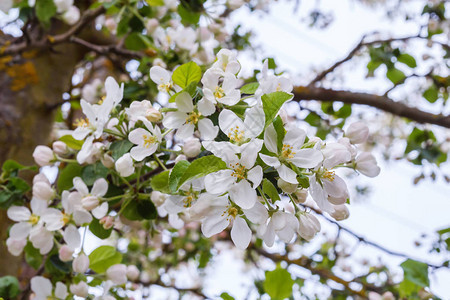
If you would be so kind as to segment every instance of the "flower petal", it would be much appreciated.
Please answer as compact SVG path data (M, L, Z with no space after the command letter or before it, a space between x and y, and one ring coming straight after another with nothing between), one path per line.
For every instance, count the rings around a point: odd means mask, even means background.
M236 247L243 250L247 248L251 240L252 234L252 232L249 227L245 220L240 217L236 217L234 220L233 225L231 231L231 238Z
M313 168L317 166L323 159L323 156L320 150L312 149L308 148L310 149L301 149L296 151L296 153L293 158L289 159L290 163L291 162L298 167L303 168Z
M228 169L226 170L221 170L217 172L209 174L205 177L205 187L208 192L208 193L215 194L220 194L224 193L229 190L231 186L235 183L236 179L236 178L232 176L233 171Z
M265 130L264 135L264 144L269 151L273 153L278 153L277 144L277 134L273 125L274 124L270 124Z
M105 195L108 189L108 185L107 181L103 178L98 178L94 183L93 187L91 191L91 194L98 197L101 197Z
M21 206L11 206L8 210L7 212L8 218L16 222L25 221L29 220L31 213L29 209L25 207Z
M279 168L277 168L278 173L280 176L280 178L287 182L294 184L298 184L297 178L297 174L291 169L285 165L283 164L281 164Z
M249 209L254 206L257 200L257 195L255 190L251 187L250 183L246 180L241 180L241 181L231 186L229 190L230 198L239 206L243 209Z

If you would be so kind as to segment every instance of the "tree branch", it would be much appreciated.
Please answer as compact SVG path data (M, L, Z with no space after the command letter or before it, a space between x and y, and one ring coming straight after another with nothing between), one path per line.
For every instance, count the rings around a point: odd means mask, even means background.
M37 50L49 48L55 45L63 43L68 41L73 36L77 34L88 24L101 14L105 12L105 8L102 6L94 10L88 10L83 14L78 22L74 26L70 27L67 31L63 33L58 35L52 36L47 35L41 39L35 40L30 39L30 43L26 40L22 41L18 43L13 43L10 45L5 45L1 48L0 53L0 57L10 55L18 54L24 51Z
M122 48L115 44L111 45L98 45L90 43L84 40L77 37L72 36L69 40L70 42L81 45L101 55L109 55L112 53L128 58L140 59L144 57L144 54L140 52L134 51L129 50Z
M446 128L450 128L450 116L432 114L393 100L387 97L373 94L340 90L336 90L310 86L299 86L294 88L294 101L298 101L316 100L326 102L341 102L351 104L358 104L371 106L390 113L400 117L404 117L419 123L427 123L441 126Z
M409 256L403 253L398 252L390 250L374 242L370 241L363 237L355 233L349 229L343 226L338 222L331 219L324 215L322 211L313 207L306 205L300 204L305 208L311 209L311 210L315 213L319 215L329 222L334 224L338 227L339 233L341 230L348 233L357 239L361 242L374 247L390 255L401 257L408 259L412 259ZM449 268L447 267L448 266L431 264L426 262L422 262L434 269L443 268Z

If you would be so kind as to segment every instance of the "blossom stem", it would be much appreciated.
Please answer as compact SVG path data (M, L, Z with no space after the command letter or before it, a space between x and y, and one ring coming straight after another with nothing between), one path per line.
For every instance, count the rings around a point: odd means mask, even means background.
M125 138L127 137L123 134L119 132L109 129L104 129L103 131L110 134L124 138Z
M163 137L172 131L174 129L170 129L166 131L162 134L162 138Z
M69 159L63 158L59 156L57 156L57 159L62 162L73 163L77 163L77 160L75 159Z
M167 171L167 168L166 167L156 155L153 155L155 159L164 170Z

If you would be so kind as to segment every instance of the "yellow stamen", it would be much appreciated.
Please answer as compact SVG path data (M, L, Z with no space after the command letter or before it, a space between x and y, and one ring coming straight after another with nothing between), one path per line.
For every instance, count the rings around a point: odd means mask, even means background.
M326 170L323 174L322 176L323 178L328 180L332 182L333 180L334 182L335 176L335 171L330 171Z
M201 113L193 112L191 112L186 119L186 123L189 124L191 124L196 125L198 122L201 116Z
M158 85L158 90L164 92L169 92L172 87L172 84L170 83L162 83ZM163 80L161 77L161 81Z
M29 221L32 225L36 225L39 221L39 219L40 217L34 214L32 214L29 219Z
M292 159L296 153L296 152L293 151L293 147L291 145L287 144L283 144L282 149L281 156L286 159Z
M80 127L87 128L89 125L89 120L87 118L83 119L82 118L78 118L78 120L77 118L73 124L76 127Z
M62 219L62 220L65 226L70 220L70 215L64 213Z
M144 140L144 147L148 148L153 144L157 142L157 139L153 136L149 135L145 135L143 136Z
M235 219L238 213L238 209L237 208L230 205L231 206L227 206L227 208L222 214L222 216L227 215L227 220L230 221L230 217L231 218Z
M248 170L242 165L238 163L237 163L234 165L230 164L230 167L235 171L230 175L232 176L242 180L242 179L246 179L247 173Z
M229 130L229 132L228 135L227 135L231 142L238 143L240 143L244 141L244 136L245 132L244 131L239 129L239 126L237 126Z
M219 99L224 97L225 96L225 92L224 92L223 88L222 88L218 86L215 89L214 94L215 98L219 98Z

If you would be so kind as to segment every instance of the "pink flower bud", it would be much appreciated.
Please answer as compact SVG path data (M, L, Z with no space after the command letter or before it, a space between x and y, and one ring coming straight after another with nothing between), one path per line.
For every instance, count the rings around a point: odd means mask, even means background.
M189 158L193 158L199 155L200 154L202 145L201 144L198 138L192 138L188 140L187 140L184 145L183 148L183 153Z
M62 156L68 153L68 148L66 144L64 142L60 141L55 141L52 145L53 151L58 155Z
M71 261L73 257L73 254L74 250L69 247L70 246L64 245L59 249L59 256L60 260L64 262Z
M77 284L71 284L70 287L70 292L75 295L81 297L86 298L88 295L88 286L86 282L82 281L81 281Z
M86 256L83 252L82 254L75 258L72 264L73 270L78 273L84 274L87 270L89 268L89 264L90 262L88 256Z
M127 281L127 266L123 264L117 264L112 266L107 269L106 274L107 278L113 282L114 284L121 285L126 283Z
M134 281L138 279L140 274L140 272L138 268L134 265L131 265L127 267L127 269L126 274L129 280Z
M49 147L40 145L36 147L33 153L33 157L38 165L42 167L43 166L52 165L51 161L55 160L55 156L53 152Z
M153 18L147 20L145 26L146 29L148 34L152 34L156 29L159 25L159 21L157 19Z
M377 162L374 156L370 153L366 152L361 152L357 157L355 163L356 161L356 169L363 174L369 177L375 177L379 175L380 171L380 167L378 167Z
M301 213L299 217L299 225L298 232L300 236L306 240L310 240L321 230L321 226L319 221L318 220L314 215L307 213Z
M19 256L22 252L27 242L27 240L25 239L20 240L22 239L17 240L10 237L6 241L7 246L8 250L11 254L15 256Z
M105 216L98 222L101 224L102 224L104 229L107 230L113 227L114 223L114 218L111 216Z
M146 117L150 122L154 122L155 123L161 120L162 116L160 112L156 109L153 107L151 107L147 109L146 113Z

